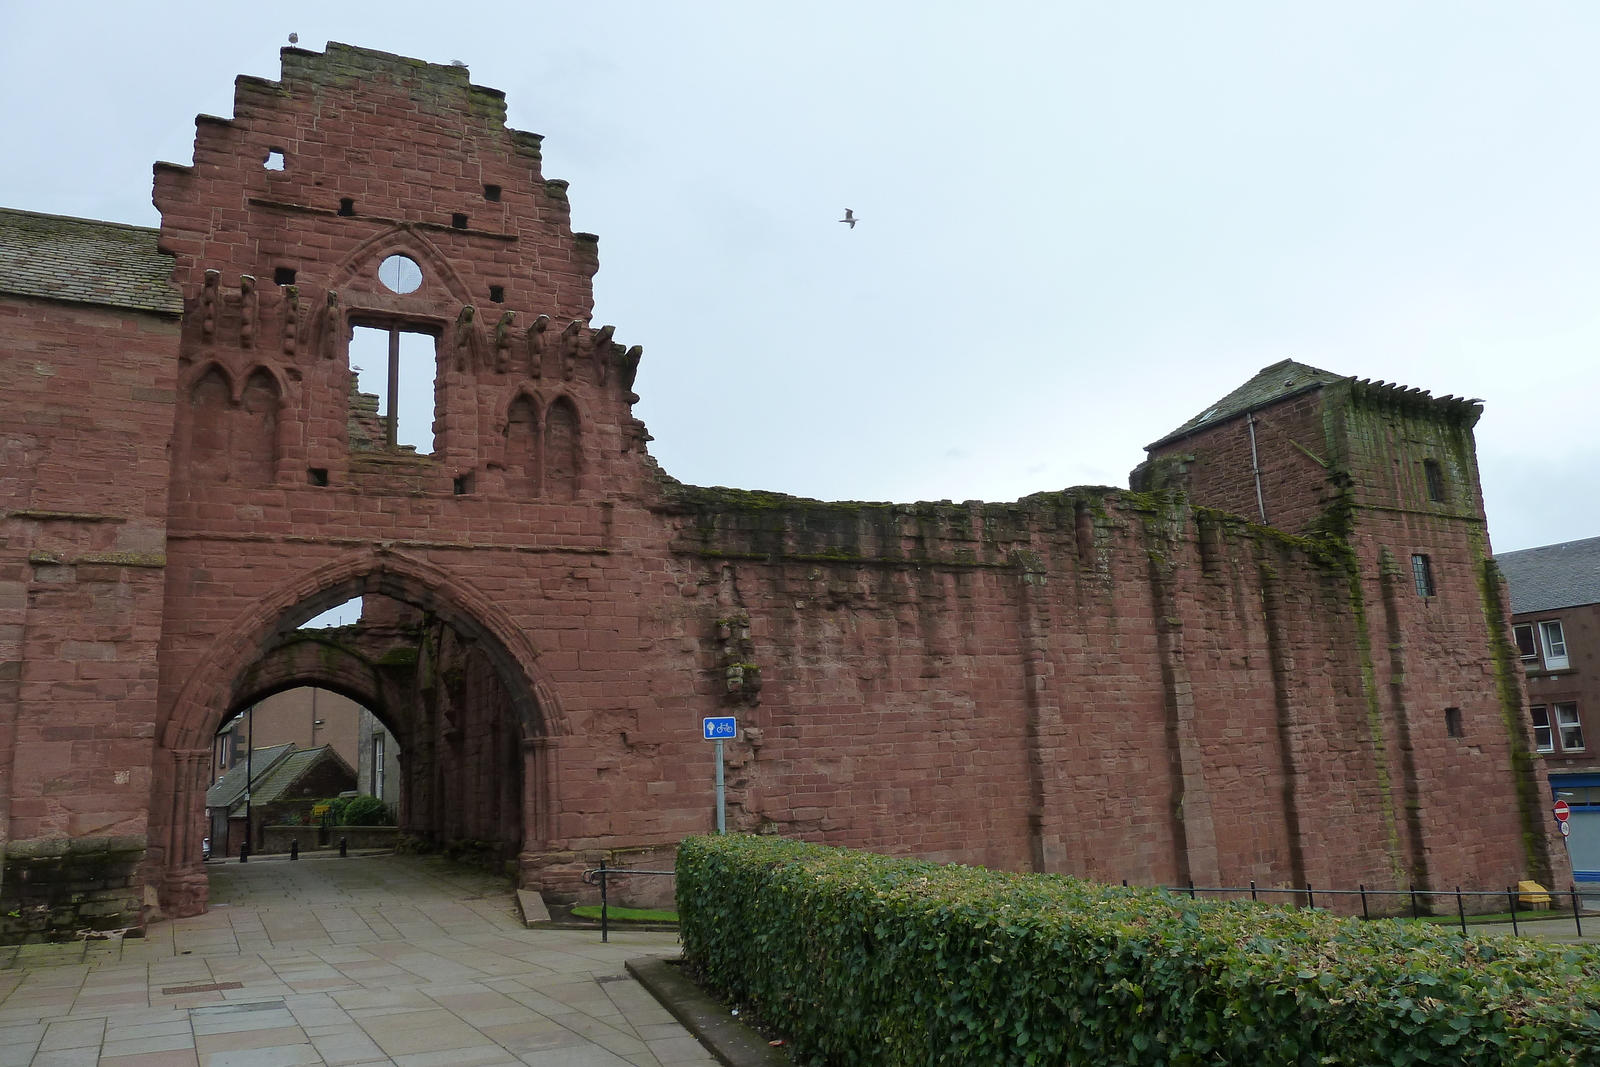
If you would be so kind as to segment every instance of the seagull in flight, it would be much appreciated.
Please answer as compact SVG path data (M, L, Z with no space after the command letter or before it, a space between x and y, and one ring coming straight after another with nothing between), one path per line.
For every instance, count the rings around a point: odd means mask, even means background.
M837 221L848 224L852 230L858 221L853 214L853 210L847 208L845 212L845 217Z

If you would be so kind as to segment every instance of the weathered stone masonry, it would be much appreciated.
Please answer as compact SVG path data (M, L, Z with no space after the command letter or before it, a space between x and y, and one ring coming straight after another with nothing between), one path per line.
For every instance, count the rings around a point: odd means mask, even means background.
M233 119L200 117L193 167L156 166L160 231L0 211L0 495L0 821L6 937L38 939L139 923L148 890L170 915L204 908L203 809L212 734L230 713L276 690L311 683L346 693L382 717L402 746L401 818L408 833L514 862L524 883L569 896L583 864L663 849L712 825L710 753L697 720L733 709L744 731L728 749L732 825L943 859L1152 883L1497 887L1523 877L1566 878L1538 809L1539 788L1478 496L1471 432L1477 405L1279 364L1152 449L1131 490L1083 488L1001 504L833 503L679 484L657 469L630 405L641 352L590 321L598 239L570 231L566 183L542 176L538 137L506 128L503 98L456 69L333 44L325 54L285 48L281 80L238 79ZM347 347L353 325L430 333L438 355L433 454L387 448L385 424L353 387ZM359 627L312 635L298 625L355 595L369 608ZM400 294L376 277L390 254L420 265L422 286ZM1436 589L1419 596L1412 557L1428 556ZM1432 500L1426 462L1442 470L1450 497ZM1444 708L1460 708L1465 736L1446 737Z

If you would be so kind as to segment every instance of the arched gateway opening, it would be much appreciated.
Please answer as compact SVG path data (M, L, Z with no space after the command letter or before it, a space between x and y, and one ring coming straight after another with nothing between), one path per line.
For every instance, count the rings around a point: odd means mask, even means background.
M522 632L493 605L426 562L389 552L322 568L268 597L220 639L183 691L162 739L171 777L159 783L152 815L151 883L160 885L163 911L176 916L204 910L208 893L201 845L218 834L216 806L231 806L216 789L220 768L217 738L246 711L287 694L326 693L360 705L394 740L398 781L384 783L399 836L432 847L463 850L495 868L547 847L551 810L550 738L559 732L560 715ZM305 622L346 601L360 607L359 617L341 626L311 628ZM239 823L232 836L250 837L254 851L283 835L267 826ZM254 750L291 772L312 759L304 754L287 764L281 745L266 753L258 742ZM332 760L325 760L322 777L308 778L304 789L327 788L337 774ZM268 811L271 818L293 819L292 804ZM241 783L252 773L241 768L232 778Z

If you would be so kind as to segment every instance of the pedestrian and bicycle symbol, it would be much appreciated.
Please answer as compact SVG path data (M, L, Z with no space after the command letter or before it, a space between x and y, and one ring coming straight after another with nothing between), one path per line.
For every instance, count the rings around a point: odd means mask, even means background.
M737 736L736 717L729 716L727 717L708 717L703 719L704 738L708 740L717 740L730 739Z

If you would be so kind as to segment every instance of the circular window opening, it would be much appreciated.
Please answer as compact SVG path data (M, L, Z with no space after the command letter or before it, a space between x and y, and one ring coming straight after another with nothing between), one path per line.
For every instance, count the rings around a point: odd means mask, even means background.
M380 282L391 291L404 294L416 291L422 285L423 275L420 266L412 259L403 255L392 255L383 260L379 266L378 275Z

